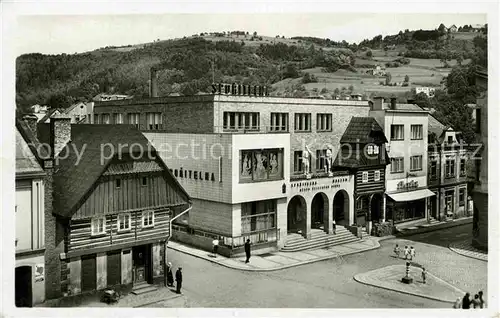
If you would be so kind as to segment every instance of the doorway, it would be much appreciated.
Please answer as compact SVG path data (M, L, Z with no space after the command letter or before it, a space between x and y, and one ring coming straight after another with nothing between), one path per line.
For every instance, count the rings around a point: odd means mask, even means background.
M15 268L15 303L16 307L32 307L32 270L31 266L23 266Z
M139 246L133 247L133 262L134 284L138 284L144 282L149 282L150 278L149 271L151 267L150 265L151 263L151 252L150 254L151 249L150 245L143 245Z

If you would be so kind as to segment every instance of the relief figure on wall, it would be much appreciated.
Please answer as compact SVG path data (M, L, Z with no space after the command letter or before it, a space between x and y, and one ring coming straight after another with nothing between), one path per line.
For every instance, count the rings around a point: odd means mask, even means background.
M248 154L244 154L241 173L242 176L247 177L251 175L252 171L251 162L251 158L249 154L247 153Z
M275 175L277 174L279 170L278 169L278 164L277 155L276 153L272 153L270 156L270 160L269 164L270 168L270 174Z
M255 153L254 172L254 176L258 179L262 179L266 178L267 174L266 173L267 160L266 156L262 153L261 152L257 152Z

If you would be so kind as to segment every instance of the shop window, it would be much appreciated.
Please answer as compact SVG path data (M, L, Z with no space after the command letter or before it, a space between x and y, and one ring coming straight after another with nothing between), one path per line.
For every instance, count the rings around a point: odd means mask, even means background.
M91 223L91 235L98 235L105 234L106 230L106 219L103 215L103 217L98 217L92 218Z
M242 234L246 234L258 231L262 231L276 228L276 216L277 204L276 200L266 200L262 201L256 201L252 202L242 203L241 207L242 207L241 217L242 227Z

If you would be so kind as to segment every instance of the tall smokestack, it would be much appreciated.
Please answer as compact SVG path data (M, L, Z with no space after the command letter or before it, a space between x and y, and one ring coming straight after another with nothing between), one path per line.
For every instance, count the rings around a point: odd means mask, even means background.
M157 84L158 77L157 70L153 68L151 68L150 73L150 97L158 97L158 82Z

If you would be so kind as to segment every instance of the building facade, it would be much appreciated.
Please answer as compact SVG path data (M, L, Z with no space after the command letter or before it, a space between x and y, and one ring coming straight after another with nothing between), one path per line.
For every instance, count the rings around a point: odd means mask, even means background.
M30 307L45 301L45 184L46 174L29 145L30 141L27 136L22 134L23 127L16 122L16 165L15 188L15 303L16 307Z
M331 234L333 218L337 218L342 224L349 225L354 224L354 176L345 171L333 172L332 163L340 145L340 139L352 117L369 115L368 101L340 101L313 99L276 98L272 97L215 94L194 96L139 99L96 103L93 114L97 118L110 118L113 125L113 118L122 118L126 123L136 125L159 151L179 182L193 198L193 207L187 218L177 224L176 235L181 239L203 247L210 248L212 239L216 237L222 240L221 252L232 256L240 253L245 239L250 238L255 248L276 249L285 245L287 233L299 233L310 239L312 230L316 228Z
M132 126L71 124L68 117L51 118L50 124L41 124L36 127L38 139L41 143L50 145L50 155L54 161L53 182L53 223L45 230L52 240L51 247L46 250L47 266L46 278L49 282L50 298L73 295L102 289L108 287L130 288L138 284L151 284L163 280L166 257L166 243L170 235L170 219L175 215L189 210L191 203L189 198L144 136Z
M473 212L469 208L469 196L467 186L467 176L468 156L469 152L461 141L461 133L455 131L450 127L446 127L431 115L429 115L428 160L428 183L429 189L436 195L428 199L430 217L440 221L468 216Z
M476 102L477 106L475 115L476 121L476 132L482 144L481 152L472 158L475 162L476 166L476 183L473 188L472 197L474 203L473 222L473 238L472 245L480 249L488 250L488 75L486 70L481 70L476 73L476 85L478 89L479 95Z
M374 117L389 138L387 149L391 162L386 171L386 218L398 223L427 218L428 214L427 199L435 194L427 188L427 165L428 158L427 154L428 140L428 112L413 104L397 104L396 99L392 98L390 103L385 103L383 98L377 97L371 105L370 116Z
M354 185L355 213L354 223L359 226L366 227L367 232L371 234L372 223L377 223L384 222L386 217L386 203L385 199L386 169L388 164L390 164L390 159L386 151L386 146L387 140L382 129L375 119L371 117L353 117L340 141L341 148L334 162L334 167L342 169L347 169L355 176Z

